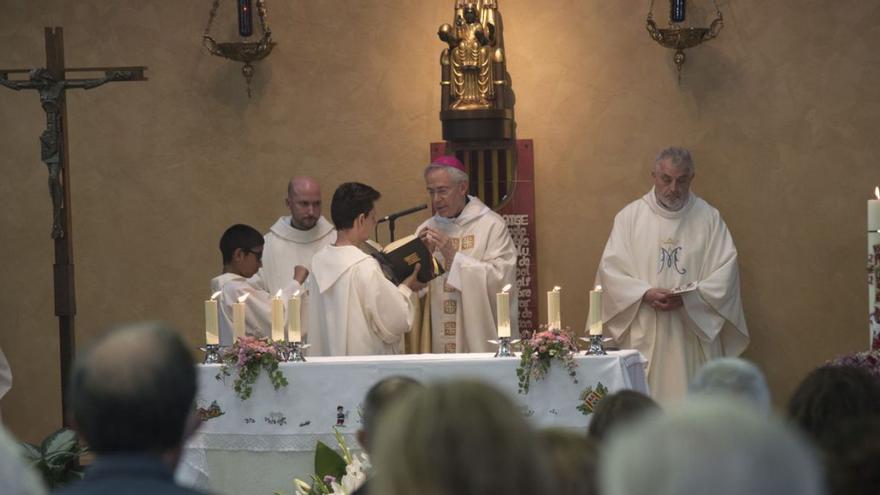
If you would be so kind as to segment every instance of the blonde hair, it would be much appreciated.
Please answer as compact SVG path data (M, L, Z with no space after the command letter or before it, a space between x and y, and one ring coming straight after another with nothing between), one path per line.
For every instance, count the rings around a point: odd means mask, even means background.
M376 471L375 492L385 495L480 495L488 493L503 493L507 495L549 493L548 484L551 480L545 461L536 448L536 435L510 399L492 387L475 381L456 381L432 385L409 395L380 418L373 461Z

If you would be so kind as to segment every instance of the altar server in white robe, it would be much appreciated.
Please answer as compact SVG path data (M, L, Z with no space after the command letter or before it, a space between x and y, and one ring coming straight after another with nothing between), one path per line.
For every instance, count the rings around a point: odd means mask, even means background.
M311 275L306 283L308 289L309 333L310 355L360 355L398 354L403 352L403 335L409 331L415 317L417 302L413 291L425 287L415 279L420 264L415 265L413 273L398 286L386 279L378 262L358 247L370 237L376 225L375 201L379 199L381 193L364 184L352 182L340 185L334 194L331 206L331 216L337 230L336 242L320 251L313 257Z
M290 277L296 266L311 267L311 260L314 254L335 241L336 235L332 224L321 215L321 189L317 181L310 177L295 177L289 181L285 203L291 214L280 217L272 226L266 235L261 268L252 279L253 284L272 294L286 287L290 282Z
M689 190L695 173L691 154L683 148L667 148L658 155L652 170L654 189L618 212L598 269L597 282L604 288L603 308L606 321L605 328L622 347L638 349L648 360L647 376L652 395L662 402L669 402L684 396L689 381L705 361L722 356L738 356L748 346L749 336L741 303L736 249L729 231L717 210ZM694 283L696 290L677 295L671 290Z
M264 238L257 230L248 225L236 224L227 229L221 238L220 249L223 257L224 273L212 280L212 289L221 292L218 303L220 316L219 320L220 340L221 345L231 345L233 341L233 305L244 295L248 296L245 300L245 330L247 334L258 336L268 336L271 326L271 298L279 292L271 293L253 283L252 277L260 267L264 246ZM304 267L298 266L291 270L287 284L280 289L282 299L287 301L294 292L301 289L308 272Z
M440 156L424 170L424 176L434 215L418 228L418 234L444 265L447 273L429 282L430 339L422 336L415 352L454 353L489 352L495 350L488 340L497 338L496 323L496 295L507 283L516 286L516 270L517 251L504 219L476 197L467 195L468 177L463 164L453 156ZM511 329L517 330L517 299L515 289L510 298ZM430 342L430 350L425 348L425 342ZM420 330L424 334L426 329L424 324Z

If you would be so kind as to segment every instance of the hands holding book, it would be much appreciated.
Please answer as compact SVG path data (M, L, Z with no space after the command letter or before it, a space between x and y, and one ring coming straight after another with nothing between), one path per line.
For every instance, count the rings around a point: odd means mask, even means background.
M419 273L421 267L421 263L416 263L413 270L411 274L404 279L401 285L405 285L410 288L413 292L417 292L424 288L426 284L419 281L417 277Z
M683 302L680 294L675 294L672 290L656 288L651 288L646 291L643 296L643 301L649 304L653 308L660 311L668 311L676 309L682 306Z

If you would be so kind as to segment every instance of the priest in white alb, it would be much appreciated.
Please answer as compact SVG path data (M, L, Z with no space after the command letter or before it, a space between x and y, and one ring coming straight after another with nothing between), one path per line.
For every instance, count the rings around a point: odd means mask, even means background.
M411 352L458 353L495 351L488 340L497 338L496 327L496 296L507 283L515 286L515 274L517 251L504 219L476 197L467 195L468 177L463 164L453 156L441 156L434 160L423 172L434 215L417 229L418 235L435 254L446 270L445 274L429 282L428 316L411 339ZM517 329L517 301L514 290L510 299L511 329Z
M669 402L684 396L689 381L702 364L713 358L740 355L750 342L742 307L736 249L729 231L717 210L689 190L695 173L690 152L681 148L667 148L659 154L653 166L653 189L618 213L598 268L597 281L604 289L603 307L606 323L604 327L621 347L638 349L648 360L647 374L652 396L663 402ZM691 290L679 293L674 290L686 286Z
M420 266L417 262L412 273L398 286L386 278L377 260L359 248L372 234L376 225L375 201L380 197L379 192L365 184L351 182L340 185L334 194L331 206L331 217L337 229L337 237L335 243L323 249L313 256L311 276L306 280L310 355L321 356L401 354L404 350L404 336L411 328L417 309L417 301L413 291L425 287L415 279Z
M289 181L285 203L291 215L282 216L274 223L265 237L261 268L252 279L253 284L272 294L287 286L296 266L310 268L312 256L324 247L333 243L336 237L334 226L321 215L321 191L319 183L311 177L294 177Z

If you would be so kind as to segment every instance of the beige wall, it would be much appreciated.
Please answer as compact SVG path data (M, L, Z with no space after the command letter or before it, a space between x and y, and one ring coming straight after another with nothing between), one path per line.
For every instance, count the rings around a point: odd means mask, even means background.
M506 43L517 102L518 136L535 140L540 289L562 285L565 323L581 329L586 317L586 295L615 212L649 188L647 168L660 147L678 143L693 149L698 168L695 190L722 211L740 251L744 303L753 340L746 355L764 367L780 404L807 370L836 355L865 346L865 199L879 179L876 128L880 90L880 8L866 1L722 1L726 25L718 40L691 51L679 86L669 52L652 43L644 29L645 2L583 0L540 3L504 0ZM452 0L393 2L386 0L294 2L269 1L270 22L278 47L256 70L254 99L248 101L238 65L208 55L199 42L211 2L4 0L0 26L0 67L28 67L43 64L43 25L64 26L69 66L148 65L150 80L73 92L68 99L78 300L77 337L82 344L106 325L131 319L162 318L176 323L195 346L200 337L201 307L209 280L221 266L216 243L226 225L244 221L265 230L282 212L284 181L295 172L320 177L327 203L334 187L343 180L363 180L386 192L380 208L387 212L424 201L419 173L428 155L428 143L440 139L437 25L450 21ZM0 304L0 344L15 369L15 386L2 403L4 420L21 437L33 441L60 424L57 325L52 313L50 206L37 140L44 124L36 95L0 89L0 225L6 285ZM228 1L216 27L235 26ZM414 228L415 218L400 225L402 231Z

